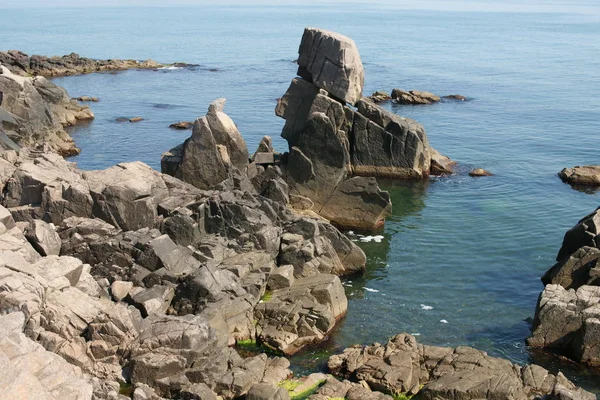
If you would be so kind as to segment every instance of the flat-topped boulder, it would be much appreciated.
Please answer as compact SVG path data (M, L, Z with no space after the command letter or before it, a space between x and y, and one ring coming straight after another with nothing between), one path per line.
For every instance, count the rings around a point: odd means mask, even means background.
M559 176L564 182L572 185L591 186L600 186L600 165L589 165L587 166L577 166L570 168L565 168L559 172Z
M337 33L315 28L305 28L299 50L298 67L298 75L330 93L335 97L347 103L354 104L362 97L362 91L364 83L364 69L356 45L352 39Z

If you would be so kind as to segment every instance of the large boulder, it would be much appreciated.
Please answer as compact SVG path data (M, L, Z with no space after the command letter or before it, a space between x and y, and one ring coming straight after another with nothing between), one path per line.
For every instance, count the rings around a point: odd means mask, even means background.
M557 284L548 284L540 296L535 316L532 335L528 340L529 346L548 348L565 355L580 362L595 365L600 365L600 286L591 286L585 285L578 288L568 290Z
M162 172L176 177L201 189L210 189L228 178L234 168L243 172L248 164L249 154L245 143L235 124L228 115L223 112L226 99L219 99L210 104L207 115L196 120L193 127L192 136L183 143L163 155L161 162L161 168Z
M538 300L531 337L527 340L530 346L545 348L580 362L593 365L600 365L600 239L600 208L582 219L582 220L565 234L562 246L557 257L558 262L546 272L541 281L546 285Z
M299 50L298 66L299 64L298 75L307 80L314 83L317 87L324 89L337 98L351 104L356 103L362 96L362 91L364 83L364 69L358 51L353 40L337 33L314 28L305 28Z
M334 275L320 274L312 277L295 280L290 288L274 290L270 299L257 305L254 314L257 321L257 336L261 342L288 355L294 354L303 347L314 342L321 341L333 328L337 320L345 315L347 308L347 299L344 293L344 289L338 277Z
M21 146L29 146L42 143L48 144L56 151L63 155L74 155L79 153L79 149L75 145L72 139L63 128L74 124L78 121L91 119L95 117L88 107L81 106L75 101L71 99L65 90L42 77L25 77L14 74L0 62L0 124L0 128L4 129L9 138Z
M590 165L586 166L576 166L572 168L565 168L559 172L559 176L563 181L572 185L591 186L600 186L600 166L596 165Z

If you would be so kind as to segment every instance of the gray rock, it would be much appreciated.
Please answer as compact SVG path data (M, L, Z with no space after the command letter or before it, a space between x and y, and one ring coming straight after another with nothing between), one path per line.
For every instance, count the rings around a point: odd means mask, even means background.
M592 186L600 186L600 166L596 165L590 165L586 166L576 166L572 168L565 168L558 173L559 177L565 182L573 185Z
M144 290L132 296L131 299L132 303L141 311L143 316L146 317L150 315L157 315L164 314L168 309L175 294L174 289L170 287L157 285L149 289Z
M246 396L246 400L289 400L290 398L288 392L285 388L279 387L269 383L263 382L255 385L249 390Z
M576 289L583 285L593 285L600 286L600 249L583 246L567 258L557 263L542 277L542 281L545 285L552 284L556 284L560 285L566 289Z
M565 234L561 248L558 253L556 260L561 261L572 254L580 248L584 246L600 248L600 207L597 210L583 218L572 228Z
M600 323L600 286L582 286L577 289L566 289L559 285L550 284L545 287L539 299L534 320L532 335L527 341L530 346L537 347L543 347L556 350L579 362L597 365L600 364L600 336L598 336Z
M336 375L365 382L370 389L389 394L417 394L424 399L460 399L503 398L526 399L550 394L556 384L563 384L572 389L577 388L561 374L554 376L543 368L535 365L520 367L506 360L489 356L484 352L469 347L445 348L418 344L413 336L406 334L400 334L390 339L386 345L376 344L369 346L354 346L345 350L342 354L330 357L328 364L330 370ZM580 395L587 396L590 394L578 388ZM349 398L350 392L345 396Z
M442 99L439 97L429 92L423 91L411 90L407 92L400 89L393 89L391 96L394 101L399 104L416 105L430 104L438 102Z
M298 66L299 64L298 74L305 79L312 82L318 87L324 89L336 97L350 104L356 103L362 96L362 91L364 83L364 69L354 41L342 35L336 33L314 28L306 28L303 35L299 50Z
M133 282L115 281L110 286L111 295L115 301L120 301L127 297L127 296L133 288L134 285Z
M206 384L202 383L199 383L187 386L182 390L181 389L180 395L182 400L217 400L217 396Z
M198 119L194 124L192 136L181 145L164 154L161 161L161 168L162 172L179 178L201 189L208 189L227 179L232 169L236 168L243 172L248 164L248 151L245 143L235 124L228 115L223 112L225 99L219 99L212 103L206 116Z
M316 341L320 341L334 326L337 320L345 315L347 308L347 301L342 284L337 276L324 274L320 274L312 277L299 279L295 281L291 288L275 290L271 299L256 306L254 314L257 321L257 332L259 340L289 355L293 354L305 346Z
M93 119L94 115L88 107L84 107L71 100L66 91L42 77L24 77L13 74L0 62L0 92L3 93L0 108L0 115L4 115L0 121L0 126L5 129L8 137L22 146L32 146L42 143L47 143L53 149L63 155L75 155L80 152L63 127L73 125L79 120Z
M46 350L39 344L26 337L22 330L25 324L25 317L21 311L0 316L0 360L2 360L3 369L0 379L0 385L2 389L2 397L9 399L71 399L83 400L92 398L92 386L79 367L70 364L59 356Z
M285 265L276 269L270 274L269 279L267 285L270 290L275 290L284 288L288 288L292 286L295 280L294 275L294 267L291 265Z
M53 225L51 225L41 220L33 220L25 232L25 236L39 253L43 256L55 255L59 255L61 247L61 240Z

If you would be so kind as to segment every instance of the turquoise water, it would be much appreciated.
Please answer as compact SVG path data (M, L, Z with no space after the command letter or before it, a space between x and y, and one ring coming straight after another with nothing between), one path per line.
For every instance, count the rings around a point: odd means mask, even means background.
M161 62L182 61L201 65L192 70L133 71L54 79L74 96L95 95L102 100L91 105L97 120L72 132L83 152L74 159L84 169L104 168L121 161L141 160L158 169L160 154L184 140L190 131L170 131L168 124L203 116L209 102L221 96L229 99L226 108L253 151L263 135L271 135L278 150L286 150L286 143L279 136L283 123L273 112L276 98L282 96L294 75L297 49L304 26L316 26L345 33L357 42L366 71L366 92L396 88L429 90L439 95L461 93L472 101L413 107L387 105L395 112L422 122L434 148L460 162L463 169L482 167L496 173L494 177L475 179L464 175L415 183L381 182L393 197L394 215L387 221L381 242L360 243L370 257L366 275L345 282L350 301L348 314L325 347L326 352L356 343L382 342L397 332L416 333L421 342L438 345L471 345L519 363L535 360L558 370L600 393L600 376L528 352L523 342L530 332L526 319L533 317L536 301L542 287L539 278L552 264L566 230L599 205L599 192L579 192L560 182L556 173L565 166L599 163L600 111L600 8L593 2L538 1L523 7L490 2L432 10L411 10L369 5L264 7L254 6L226 7L1 10L4 19L0 29L3 49L16 48L28 53L63 54L73 51L92 58L151 58ZM323 348L294 358L298 369L322 365ZM113 122L119 116L146 118L138 124ZM481 11L488 4L495 4L494 12Z

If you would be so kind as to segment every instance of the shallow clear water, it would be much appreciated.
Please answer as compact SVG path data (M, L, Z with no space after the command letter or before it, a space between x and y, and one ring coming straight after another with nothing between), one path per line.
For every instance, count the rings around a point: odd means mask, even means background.
M183 61L202 65L192 70L130 71L54 79L74 96L94 95L102 101L90 104L96 115L95 122L75 128L73 136L83 152L73 159L84 169L104 168L121 161L141 160L159 169L160 154L184 140L190 131L171 131L168 124L201 116L212 99L227 97L226 112L235 120L252 152L263 135L272 135L277 149L286 150L286 142L279 137L283 121L274 116L275 99L283 94L294 75L298 45L304 26L317 26L350 35L358 45L366 72L366 93L395 88L428 90L440 95L460 92L472 101L413 107L388 106L396 113L416 119L425 126L432 146L461 163L463 169L482 166L497 176L475 179L463 175L414 183L381 182L393 197L394 215L387 221L381 242L360 243L370 258L366 275L345 282L350 301L348 314L333 334L324 353L356 343L384 342L391 335L404 331L417 334L421 342L438 345L471 345L520 363L537 359L600 393L600 377L529 353L523 342L530 332L526 319L533 317L543 272L552 265L565 231L599 205L599 193L577 191L560 182L555 173L566 166L599 162L600 115L600 8L592 2L531 2L526 12L512 12L517 5L495 6L496 12L475 12L463 7L444 11L397 9L364 5L269 7L139 8L3 10L2 47L19 49L29 53L61 54L73 51L94 58L152 58L160 62ZM325 356L322 348L294 358L299 370L321 364ZM113 122L119 116L146 118L137 124Z

